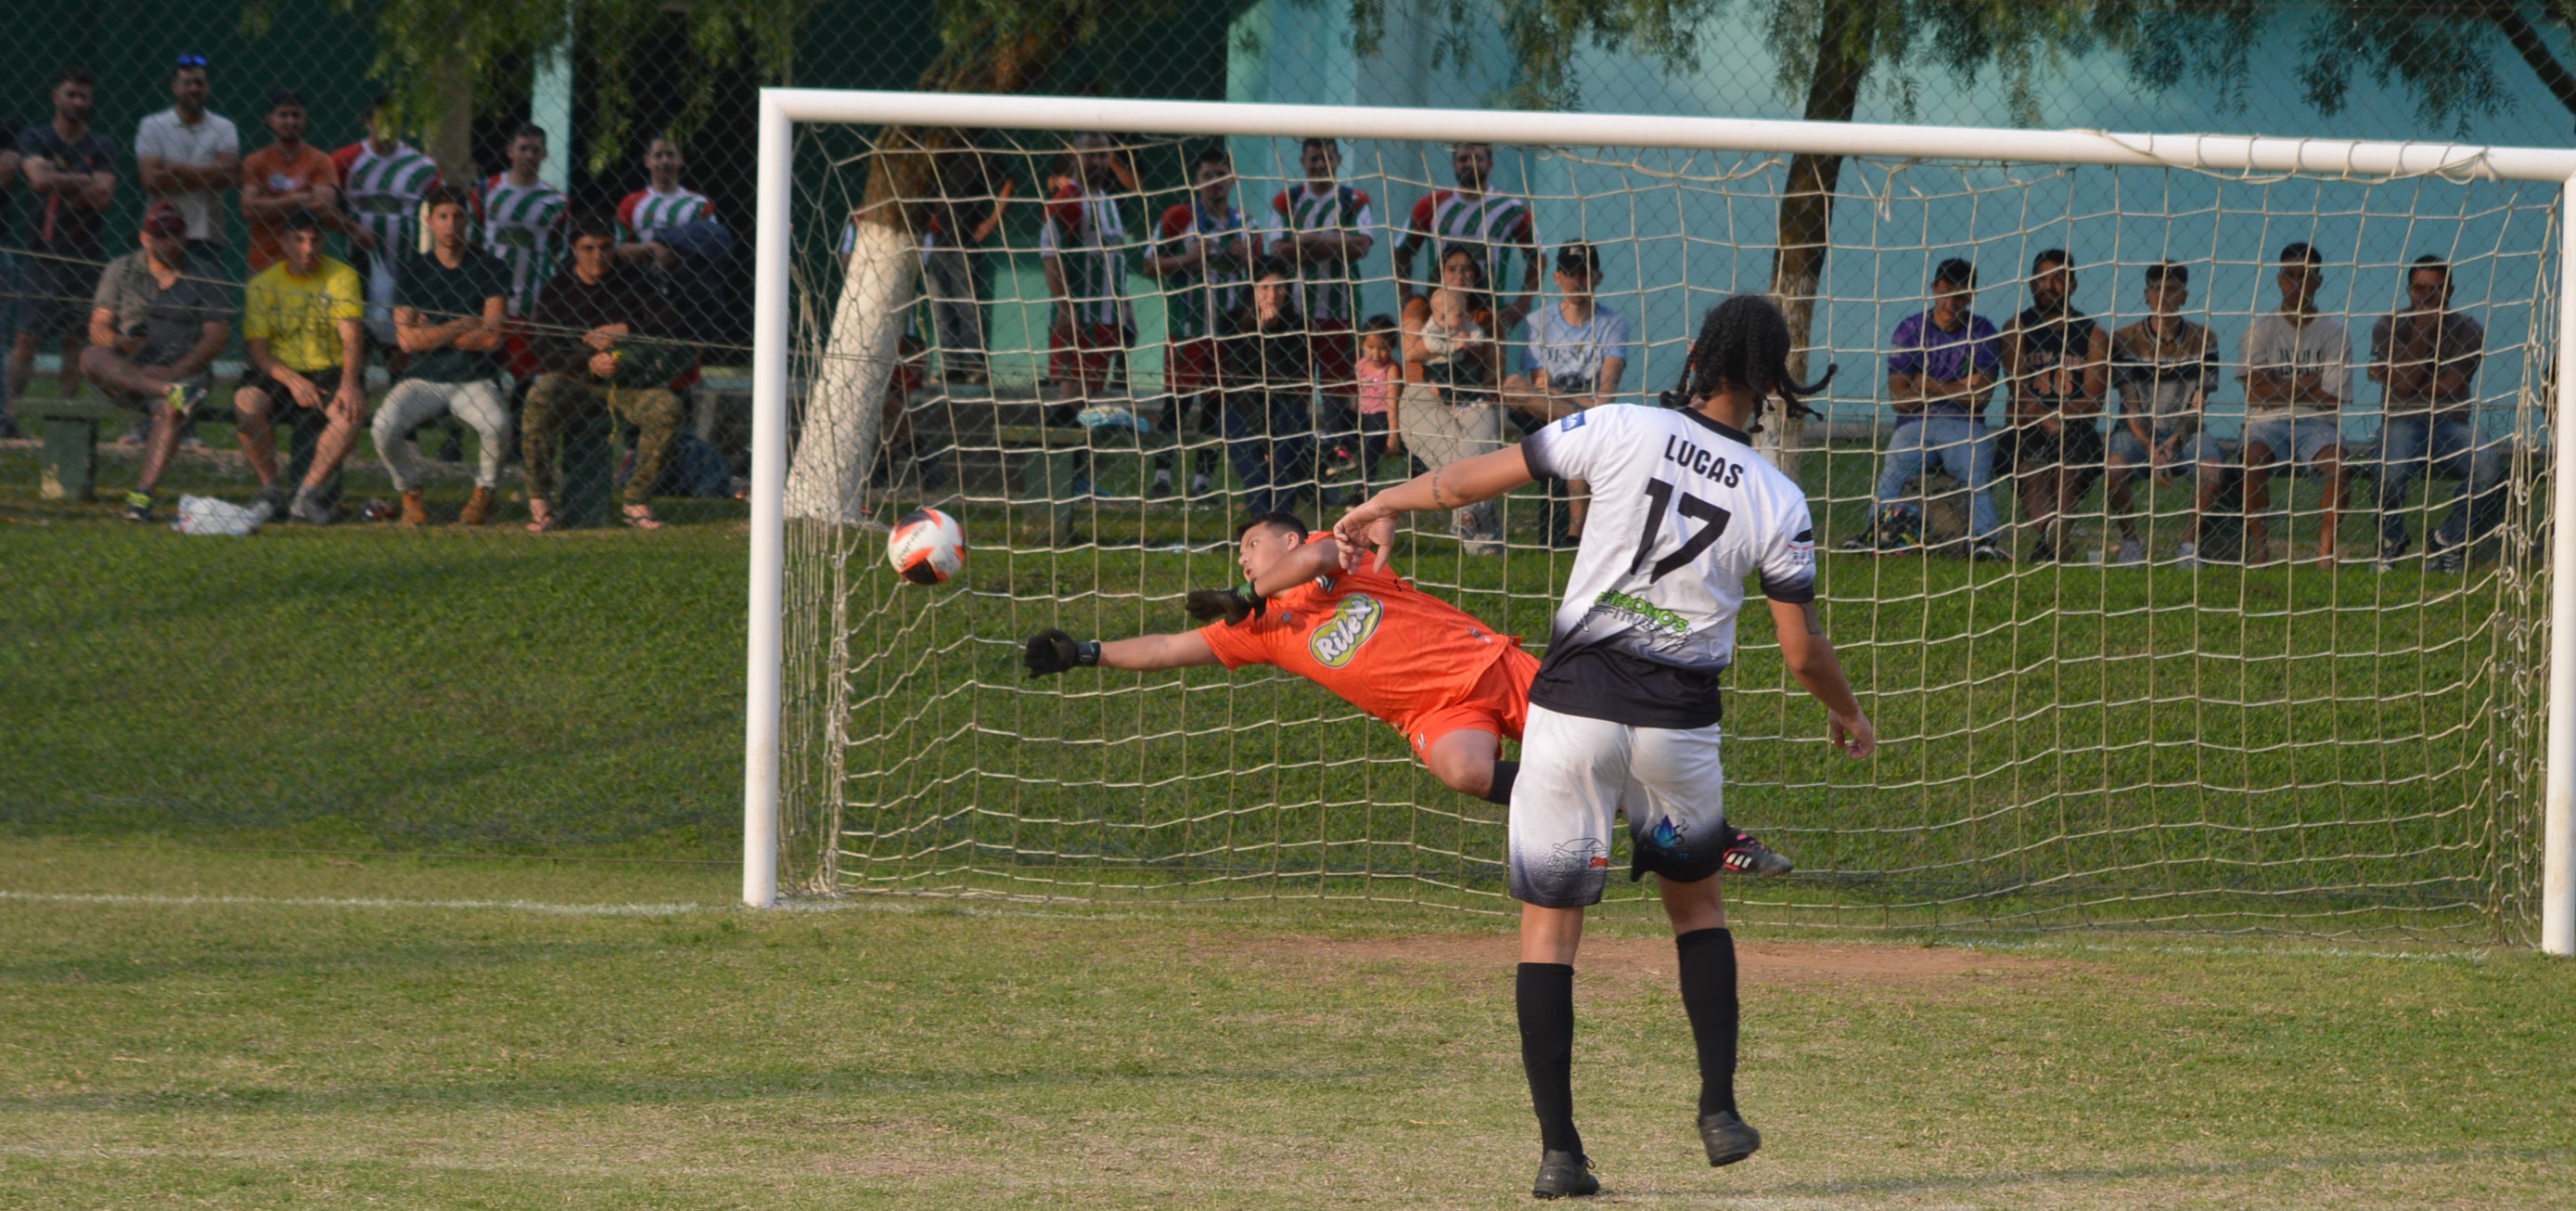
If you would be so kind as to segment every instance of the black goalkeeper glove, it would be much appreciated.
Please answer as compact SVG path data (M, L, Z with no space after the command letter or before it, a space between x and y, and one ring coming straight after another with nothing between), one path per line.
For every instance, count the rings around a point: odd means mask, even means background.
M1203 624L1221 621L1229 625L1239 624L1248 618L1262 616L1266 607L1266 599L1255 593L1251 581L1239 586L1220 590L1195 590L1187 593L1185 609L1192 618Z
M1075 666L1096 666L1100 659L1102 645L1095 641L1076 641L1062 629L1050 629L1030 637L1025 644L1024 661L1030 678L1061 673Z

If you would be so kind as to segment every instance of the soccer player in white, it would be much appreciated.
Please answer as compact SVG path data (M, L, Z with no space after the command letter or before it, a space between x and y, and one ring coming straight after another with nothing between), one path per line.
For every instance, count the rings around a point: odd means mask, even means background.
M1759 577L1789 672L1828 709L1831 741L1851 758L1869 757L1877 741L1814 611L1814 541L1804 492L1752 449L1747 430L1768 395L1792 402L1807 392L1787 378L1788 326L1775 305L1760 296L1736 295L1706 314L1670 408L1607 404L1564 417L1512 447L1453 463L1372 497L1334 527L1347 565L1374 551L1382 566L1401 512L1453 510L1543 478L1588 480L1595 498L1544 661L1535 678L1509 816L1510 890L1523 904L1516 997L1524 1064L1542 1133L1542 1160L1532 1193L1547 1198L1598 1192L1571 1115L1572 975L1586 907L1601 900L1610 871L1612 816L1626 814L1635 878L1651 871L1677 939L1681 993L1702 1072L1698 1127L1711 1165L1739 1162L1760 1147L1760 1135L1738 1115L1733 1093L1738 1018L1733 940L1726 928L1718 876L1724 816L1719 745L1720 692L1747 577Z

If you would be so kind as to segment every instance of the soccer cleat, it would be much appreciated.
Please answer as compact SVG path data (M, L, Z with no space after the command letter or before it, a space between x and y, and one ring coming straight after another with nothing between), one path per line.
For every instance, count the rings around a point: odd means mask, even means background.
M1789 874L1794 868L1794 861L1767 846L1748 832L1736 828L1721 856L1721 866L1730 873L1768 877Z
M1714 1167L1726 1166L1750 1158L1761 1146L1761 1134L1734 1112L1720 1110L1699 1117L1698 1126L1710 1164Z
M1578 1153L1563 1151L1548 1151L1543 1154L1542 1162L1532 1188L1532 1196L1541 1199L1590 1196L1599 1192L1600 1184L1590 1167L1588 1157Z
M148 523L153 520L152 514L154 499L150 493L137 490L125 493L125 505L122 516L128 522Z

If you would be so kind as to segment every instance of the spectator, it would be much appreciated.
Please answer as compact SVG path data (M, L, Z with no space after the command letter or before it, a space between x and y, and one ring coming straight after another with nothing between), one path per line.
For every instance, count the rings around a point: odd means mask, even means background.
M1245 512L1254 516L1294 509L1298 497L1315 490L1311 352L1304 321L1296 309L1298 279L1286 263L1265 256L1253 270L1249 306L1236 312L1224 340L1223 358L1228 402L1225 421L1228 450L1237 475L1247 494Z
M484 181L481 197L486 250L504 261L511 271L508 313L517 318L530 314L537 288L555 277L554 246L565 225L570 198L539 175L548 154L548 136L542 128L525 123L516 130L508 146L508 168ZM514 372L525 376L535 368L526 358L525 341L513 338Z
M629 263L648 263L669 272L677 266L679 256L665 238L683 227L713 217L712 203L705 195L680 185L679 177L685 161L674 139L660 135L649 142L644 159L648 174L648 187L631 192L619 203L616 214L624 234L615 255Z
M337 168L329 155L306 143L307 115L304 99L293 89L281 89L271 94L266 122L275 140L271 145L249 154L242 163L241 208L248 226L247 265L255 275L280 261L285 218L296 213L309 212L323 219L327 228L352 233L364 230L340 218L340 192Z
M2063 544L2065 519L2103 469L2105 448L2097 425L2107 383L2109 335L2097 322L2070 305L2077 278L2065 250L2051 248L2035 256L2028 285L2033 304L2011 321L2002 334L2001 349L2008 388L2009 429L2002 437L1999 462L2015 470L2024 520L2040 536L2028 558L2054 562Z
M427 224L432 246L428 253L405 253L391 307L400 350L411 359L375 417L372 436L401 500L401 523L416 526L429 522L410 436L420 426L443 415L457 416L475 429L480 439L476 484L458 520L464 526L484 525L494 508L501 462L509 443L510 423L496 351L501 347L509 282L507 266L469 244L472 197L465 189L437 185L426 194Z
M178 445L181 423L208 394L209 368L228 340L230 304L223 291L194 264L188 221L174 202L153 202L141 224L140 249L110 262L102 272L87 326L89 345L81 354L81 369L109 401L147 414L151 421L150 433L136 487L127 493L124 517L133 522L151 522L155 491Z
M981 148L966 142L938 153L939 195L931 203L922 242L923 265L934 333L940 347L942 379L951 384L984 384L988 379L981 281L983 268L971 254L1000 227L1008 204L1017 194L1018 181Z
M1411 277L1413 259L1425 243L1436 243L1444 260L1453 246L1475 249L1484 279L1500 291L1515 251L1519 254L1521 277L1520 293L1495 308L1495 336L1507 333L1528 315L1537 287L1541 241L1531 204L1527 199L1487 192L1495 161L1491 144L1463 142L1452 147L1452 165L1456 188L1436 190L1418 201L1394 252L1398 288L1409 300L1418 296Z
M1503 413L1494 402L1494 370L1498 359L1494 311L1483 274L1484 258L1470 244L1446 248L1440 262L1443 284L1426 296L1418 296L1405 303L1402 318L1405 387L1398 394L1394 426L1414 456L1432 469L1500 448L1503 438ZM1499 554L1502 535L1497 502L1486 501L1454 511L1451 528L1469 555Z
M90 126L95 84L88 70L72 67L57 74L52 90L53 121L21 131L16 146L29 195L28 230L23 246L21 328L16 332L7 373L9 395L23 393L38 346L49 339L58 342L62 356L59 380L62 399L77 398L80 388L80 354L86 343L87 318L104 259L103 217L116 189L113 144Z
M403 356L392 314L401 267L417 253L420 233L416 223L424 198L441 180L438 166L424 153L399 139L391 93L378 93L367 111L367 136L333 153L334 166L350 216L350 242L367 287L369 329L377 342L395 349L389 360L398 363Z
M2145 269L2144 299L2150 314L2112 333L2111 379L2120 396L2121 412L2109 435L2105 494L2121 535L2115 562L2128 565L2144 561L2145 551L2132 512L2132 485L2141 473L2151 473L2158 484L2170 483L2176 473L2196 479L2205 495L2219 488L2221 449L2207 434L2203 418L2209 393L2219 380L2218 340L2211 330L2182 316L2189 295L2187 267L2161 262ZM2175 564L2188 568L2198 564L2197 533L2202 504L2196 500L2176 549Z
M2254 318L2242 340L2247 419L2243 437L2246 562L2269 562L2263 513L2269 506L2269 482L2278 467L2310 467L2326 479L2317 561L2330 566L2334 561L2340 512L2345 502L2348 477L2338 415L2346 400L2349 377L2349 338L2341 318L2316 312L2314 298L2323 280L2321 254L2305 242L2293 242L2282 249L2277 282L2282 297L2279 309Z
M561 428L572 420L605 412L637 427L635 459L623 490L622 521L641 530L663 528L648 503L683 415L678 396L665 384L694 360L691 348L671 338L675 328L665 298L641 270L620 266L614 255L615 231L607 219L587 214L570 226L572 267L544 283L534 311L540 374L527 396L522 439L530 497L530 532L546 532L559 525L551 506L558 474L556 459Z
M1234 178L1231 158L1220 144L1201 151L1193 166L1194 196L1164 211L1141 267L1164 285L1169 342L1166 377L1171 399L1164 422L1177 435L1186 420L1206 430L1220 426L1218 323L1244 306L1244 282L1254 262L1254 242L1245 214L1231 201ZM1197 453L1191 489L1193 499L1209 492L1213 450L1202 448ZM1173 492L1171 455L1161 455L1149 494L1159 497Z
M15 202L10 196L20 174L21 157L17 149L23 123L17 116L0 112L0 352L0 356L13 355L21 306L19 264L12 252ZM20 433L8 405L14 388L14 368L0 361L0 438L14 438Z
M1402 331L1393 316L1371 315L1360 330L1360 353L1354 368L1357 404L1358 452L1363 491L1372 490L1381 457L1403 455L1403 440L1395 424L1397 397L1403 383L1403 365L1398 353Z
M1050 411L1050 422L1061 423L1111 385L1124 383L1125 351L1134 336L1133 314L1126 293L1126 234L1115 195L1120 159L1103 133L1085 132L1073 136L1071 156L1075 177L1061 181L1047 201L1039 245L1048 291L1054 303L1050 328L1051 350L1048 377L1061 390L1071 391L1074 401Z
M287 516L302 523L328 524L334 519L319 494L352 448L367 417L363 288L355 267L322 252L325 217L313 210L295 210L279 220L281 260L255 275L245 287L244 328L250 368L234 397L241 448L261 484L260 501L273 512L284 502ZM285 502L274 452L274 418L292 407L324 413L328 421L304 481Z
M1624 371L1636 354L1635 330L1625 315L1596 301L1602 275L1597 249L1579 241L1562 246L1555 256L1554 279L1560 298L1557 308L1541 310L1530 322L1529 343L1522 353L1522 371L1505 379L1501 399L1519 413L1524 424L1538 424L1610 401L1617 394ZM1580 538L1588 503L1588 485L1574 480L1566 486L1566 521L1554 538L1567 545Z
M1341 159L1337 139L1309 138L1302 142L1300 162L1307 179L1273 197L1267 221L1270 254L1294 268L1300 279L1300 306L1313 335L1310 357L1328 408L1327 430L1339 434L1354 428L1350 405L1354 382L1351 326L1358 313L1358 263L1373 250L1376 221L1368 194L1337 180ZM1361 463L1373 466L1374 454L1360 453Z
M2378 504L2383 532L2379 568L2385 571L2409 549L2404 506L2408 489L2419 474L2450 474L2460 482L2443 526L2428 533L2427 551L2443 571L2461 570L2466 546L2500 521L2504 459L2501 444L2481 449L2473 411L2473 383L2482 360L2484 332L2478 321L2450 307L2452 285L2448 263L2426 254L2408 268L2406 309L2377 319L2371 332L2369 378L2384 385L2384 414L2378 457Z
M1845 543L1845 549L1912 550L1920 540L1920 517L1901 502L1910 482L1935 463L1964 485L1969 495L1968 552L1976 560L2009 560L1990 493L1994 446L1981 416L2002 368L1995 327L1971 310L1975 282L1973 265L1955 257L1937 265L1931 285L1932 306L1901 321L1893 333L1889 369L1891 405L1898 418L1874 496L1874 535Z
M174 106L144 118L138 126L135 144L138 175L147 196L171 203L186 222L191 258L204 273L214 270L225 242L225 192L239 185L243 166L236 124L206 108L210 94L209 66L203 55L178 56L170 79Z

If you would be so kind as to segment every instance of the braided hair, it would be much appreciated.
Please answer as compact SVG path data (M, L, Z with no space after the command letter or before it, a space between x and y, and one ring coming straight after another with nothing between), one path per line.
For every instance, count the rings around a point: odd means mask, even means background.
M1815 384L1799 385L1790 378L1785 364L1791 344L1788 324L1778 308L1765 296L1737 293L1706 312L1678 383L1660 398L1666 408L1689 408L1691 401L1718 393L1722 383L1731 383L1755 393L1757 421L1764 401L1776 393L1783 401L1792 417L1816 415L1802 398L1821 392L1839 368L1832 364Z

